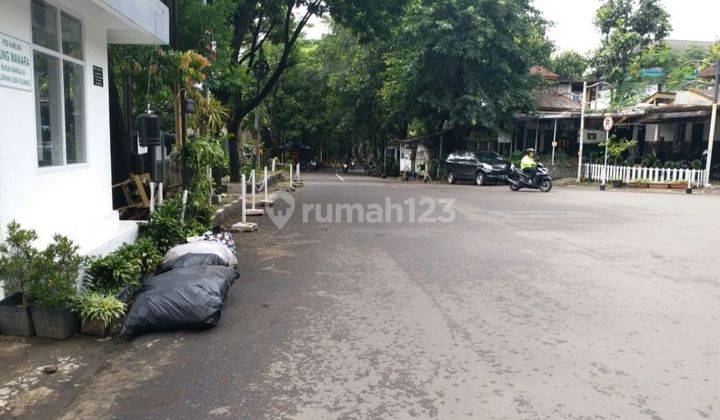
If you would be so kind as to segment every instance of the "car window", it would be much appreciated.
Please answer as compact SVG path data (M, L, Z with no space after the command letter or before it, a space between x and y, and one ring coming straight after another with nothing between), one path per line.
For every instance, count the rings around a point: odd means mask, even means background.
M476 152L476 155L480 161L487 162L497 162L505 160L500 156L500 155L495 152Z

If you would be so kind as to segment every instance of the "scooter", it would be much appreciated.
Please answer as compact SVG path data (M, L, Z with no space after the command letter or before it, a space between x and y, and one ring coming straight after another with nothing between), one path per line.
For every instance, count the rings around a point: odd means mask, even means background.
M522 170L512 165L511 166L507 179L509 186L512 191L518 191L523 188L532 189L537 189L544 193L548 192L553 188L552 179L547 168L543 164L538 163L534 182L532 182Z

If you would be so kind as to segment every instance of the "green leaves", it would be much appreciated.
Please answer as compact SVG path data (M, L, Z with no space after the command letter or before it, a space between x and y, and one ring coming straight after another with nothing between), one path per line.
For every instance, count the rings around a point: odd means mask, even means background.
M643 53L652 42L662 41L670 32L669 16L658 0L606 0L597 12L595 22L604 36L601 47L596 51L592 61L598 77L602 77L613 85L616 91L615 103L631 102L638 87L633 85L631 72L634 58Z
M84 322L96 321L104 328L110 327L117 323L123 316L126 309L126 305L111 294L93 292L89 292L81 297L76 306L76 310L78 314Z
M575 51L565 51L550 60L548 69L559 75L561 79L578 79L582 78L589 65L589 59L583 55Z

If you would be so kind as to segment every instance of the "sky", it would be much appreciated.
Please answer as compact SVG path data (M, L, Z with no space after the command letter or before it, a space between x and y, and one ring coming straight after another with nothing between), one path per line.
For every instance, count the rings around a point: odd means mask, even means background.
M549 37L556 45L559 51L572 49L583 53L597 48L600 41L600 35L593 23L595 12L601 3L601 0L534 0L535 7L541 11L545 18L554 22L554 26L549 29ZM670 15L670 20L673 30L668 39L682 40L706 41L711 42L720 40L720 0L662 0L663 5Z
M536 8L540 10L546 18L555 24L549 29L548 37L556 44L558 51L575 50L585 53L598 47L600 40L600 35L593 23L595 12L602 0L532 0ZM720 0L663 0L662 2L669 14L673 30L668 38L676 40L715 41L720 40ZM328 31L328 27L322 20L312 19L309 28L305 32L308 38L318 38Z

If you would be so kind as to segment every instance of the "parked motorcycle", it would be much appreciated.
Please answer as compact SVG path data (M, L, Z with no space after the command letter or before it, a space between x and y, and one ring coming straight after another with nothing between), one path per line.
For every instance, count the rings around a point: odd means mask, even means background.
M509 186L512 191L517 191L523 188L532 189L537 189L545 193L549 192L553 188L552 179L547 168L543 165L538 163L534 181L531 181L526 173L512 164L507 179Z

